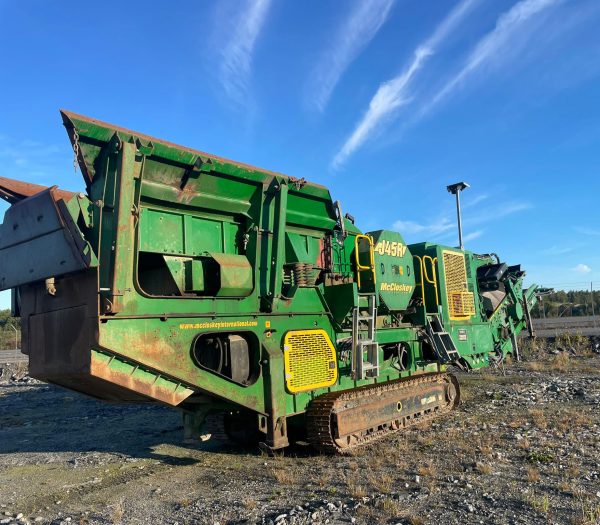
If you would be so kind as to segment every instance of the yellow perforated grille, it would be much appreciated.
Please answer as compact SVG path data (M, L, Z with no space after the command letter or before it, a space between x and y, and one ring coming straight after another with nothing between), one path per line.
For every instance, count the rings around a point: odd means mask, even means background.
M468 287L465 258L463 253L448 251L444 251L443 255L445 282L446 292L448 300L449 312L449 317L454 320L467 318L473 316L475 313L473 293L468 291Z
M335 350L326 332L320 330L309 330L291 331L286 334L284 342L284 355L286 387L290 392L295 393L331 386L337 381L337 364Z
M470 292L452 292L448 297L451 315L457 317L469 317L475 314L475 310L473 294Z

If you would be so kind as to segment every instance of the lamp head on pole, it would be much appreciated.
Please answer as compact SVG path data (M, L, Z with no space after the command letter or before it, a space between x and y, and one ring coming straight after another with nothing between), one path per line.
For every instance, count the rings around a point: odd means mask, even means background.
M460 192L470 187L466 182L457 182L459 183L452 184L447 187L448 192L456 196L457 217L458 229L459 243L459 247L462 251L464 248L462 233L462 223L460 203Z
M455 195L459 192L470 187L469 183L463 182L457 182L459 183L452 184L447 186L447 191Z

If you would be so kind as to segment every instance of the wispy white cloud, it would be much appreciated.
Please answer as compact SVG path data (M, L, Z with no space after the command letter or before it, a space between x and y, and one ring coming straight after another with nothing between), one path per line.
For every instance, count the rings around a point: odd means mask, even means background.
M574 251L575 247L574 246L554 245L542 250L545 255L554 255L552 256L563 255Z
M586 274L591 272L592 271L591 267L586 264L580 263L575 266L572 270L577 273L582 274Z
M490 208L486 208L482 213L474 215L466 215L463 221L465 225L475 225L506 217L515 213L530 209L534 206L531 203L523 201L509 201L500 203Z
M477 230L463 235L463 242L468 242L476 239L480 237L484 232L484 230Z
M499 17L493 30L487 34L477 43L464 64L457 74L453 76L421 110L418 117L422 117L428 113L438 104L464 83L469 76L485 64L489 64L501 57L515 35L527 31L531 22L540 14L546 10L560 3L564 0L521 0Z
M48 186L59 184L62 188L76 191L81 190L82 179L72 176L72 163L73 153L68 147L61 147L55 144L43 142L32 138L19 139L5 134L0 140L0 176ZM65 172L71 174L65 179ZM0 221L3 216L0 210Z
M411 95L408 90L410 83L432 54L434 54L439 46L452 32L465 17L477 0L462 0L423 43L415 49L411 60L404 69L402 73L390 80L380 85L377 91L371 100L367 111L352 133L335 156L331 164L334 169L341 167L350 156L369 139L382 123L392 116L397 109L407 104L411 99Z
M413 221L396 220L391 228L403 234L408 235L418 234L423 235L438 235L446 232L455 227L455 223L448 217L440 217L438 220L423 224Z
M439 216L436 220L424 223L413 221L398 220L393 223L392 229L398 231L409 238L409 242L420 240L443 241L457 235L456 217L454 212L449 209L446 213ZM489 207L482 213L476 215L470 214L463 214L463 224L466 229L472 229L522 211L532 208L531 203L518 201L499 202L496 206ZM462 237L465 242L478 238L486 231L482 229L476 229Z
M47 160L47 157L52 156L60 151L59 146L44 144L33 140L27 139L20 141L14 141L5 136L1 139L0 152L0 161L3 161L4 167L11 168L14 166L23 167L33 162L38 166L40 159Z
M226 31L231 37L222 48L220 53L221 57L219 72L219 80L228 98L238 105L243 105L246 100L249 79L251 75L253 55L256 42L263 27L271 4L271 0L247 0L235 4L238 8Z
M469 208L475 206L488 199L490 195L484 194L480 194L471 199L468 199L463 202L463 200L461 197L462 208Z
M307 103L310 107L322 112L325 108L340 78L347 68L370 42L378 32L387 19L395 0L355 0L354 7L340 25L333 40L332 45L325 50L318 61L309 82L307 93Z
M600 230L582 226L577 226L573 228L575 229L575 231L581 234L586 235L596 236L600 236Z

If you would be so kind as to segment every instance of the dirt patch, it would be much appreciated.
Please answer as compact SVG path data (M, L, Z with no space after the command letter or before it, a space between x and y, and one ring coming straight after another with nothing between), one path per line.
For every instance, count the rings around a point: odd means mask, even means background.
M17 514L23 514L19 522L99 524L122 523L210 524L243 523L329 523L476 524L599 523L600 517L600 357L587 351L584 356L570 352L566 363L556 361L556 354L536 351L534 360L515 363L460 376L465 402L447 418L408 430L349 457L321 457L300 446L281 457L268 457L255 450L240 450L221 440L211 440L195 448L183 445L180 415L171 409L147 405L110 405L47 385L9 381L0 386L0 520L16 521Z

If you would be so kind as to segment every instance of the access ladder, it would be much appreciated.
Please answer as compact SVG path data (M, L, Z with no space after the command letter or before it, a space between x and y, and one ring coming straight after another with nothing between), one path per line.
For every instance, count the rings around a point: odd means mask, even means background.
M441 363L445 364L446 363L457 362L461 357L451 336L445 329L438 314L432 314L427 316L427 320L426 331L431 341L433 348Z
M353 379L360 380L370 377L376 377L379 373L379 346L375 339L377 314L376 299L375 293L369 293L367 294L359 294L358 306L353 309L352 328L352 367ZM366 307L361 302L361 298L366 298Z

